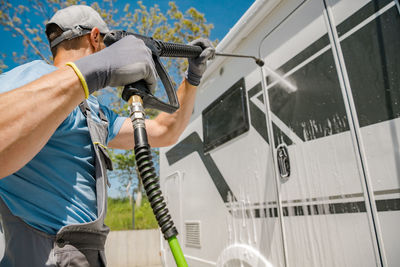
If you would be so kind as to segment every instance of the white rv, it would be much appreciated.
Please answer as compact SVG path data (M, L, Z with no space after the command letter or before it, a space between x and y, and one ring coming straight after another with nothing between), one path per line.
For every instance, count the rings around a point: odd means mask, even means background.
M177 144L160 150L160 182L174 221L180 233L178 237L189 265L193 267L210 266L230 267L267 266L314 267L327 266L400 266L400 8L398 0L257 0L230 31L217 47L218 52L256 55L265 61L264 67L258 67L251 59L217 58L210 64L199 90L191 122ZM167 244L163 243L162 254L165 266L175 266Z

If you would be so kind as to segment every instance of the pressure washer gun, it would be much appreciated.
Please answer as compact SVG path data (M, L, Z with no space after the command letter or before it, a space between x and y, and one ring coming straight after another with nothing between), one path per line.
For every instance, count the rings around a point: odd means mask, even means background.
M125 101L129 101L130 96L137 94L142 97L145 108L152 108L169 113L175 112L179 107L179 105L175 90L170 77L161 62L159 57L170 57L191 58L199 56L203 49L199 46L195 46L172 43L164 42L142 35L124 31L110 31L104 38L104 42L106 46L110 45L128 35L132 35L139 39L143 40L145 44L152 52L153 59L157 73L165 89L169 103L162 102L151 93L146 87L144 81L140 81L124 87L122 97Z
M132 35L139 39L143 40L146 46L152 51L152 55L156 70L165 89L168 99L168 103L163 102L154 96L148 88L143 80L125 86L122 93L122 98L129 103L130 109L130 117L134 128L135 154L138 170L155 216L157 220L164 237L168 242L176 263L178 267L184 266L188 266L176 237L178 233L170 216L160 189L159 180L155 172L153 165L150 147L148 143L147 134L145 126L145 113L144 108L150 108L155 109L169 113L175 112L179 107L178 99L170 77L161 62L159 57L193 58L198 57L203 50L200 46L196 46L165 42L153 39L153 38L120 30L122 31L110 31L104 38L104 42L107 47L128 35ZM217 56L246 57L254 59L260 67L265 63L261 60L252 56L229 54L216 53Z
M122 97L125 101L129 101L129 98L134 92L139 94L143 99L145 109L146 108L152 108L169 113L175 112L179 107L179 105L175 90L170 77L161 62L159 57L190 58L194 58L199 56L203 50L200 46L187 45L160 41L147 36L121 30L115 30L108 33L104 38L105 45L108 46L128 35L132 35L139 39L143 40L146 46L151 50L156 70L165 89L169 103L162 102L158 98L154 97L146 87L144 81L133 83L140 88L135 88L133 84L125 87L123 91ZM254 59L256 64L262 67L264 63L262 60L253 56L235 54L217 53L214 54L218 56L235 57L250 58Z

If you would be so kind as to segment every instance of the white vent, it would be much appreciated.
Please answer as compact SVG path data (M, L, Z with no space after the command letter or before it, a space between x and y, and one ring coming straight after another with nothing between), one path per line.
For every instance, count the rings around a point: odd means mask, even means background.
M196 221L186 221L185 224L185 229L186 233L185 238L185 245L188 247L200 248L201 247L200 238L200 222Z

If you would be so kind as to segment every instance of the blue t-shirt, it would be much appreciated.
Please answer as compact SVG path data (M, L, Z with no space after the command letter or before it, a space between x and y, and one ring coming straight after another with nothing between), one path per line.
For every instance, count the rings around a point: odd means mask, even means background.
M0 180L0 195L13 214L19 217L33 227L50 234L56 234L59 229L65 225L90 222L97 218L97 210L95 182L94 152L87 125L86 119L77 106L69 115L58 128L41 151L28 163L15 173ZM32 61L0 75L0 94L15 89L57 69L55 66L49 65L42 61ZM95 97L90 96L87 101L92 112L92 116L95 121L101 121L98 114L100 106L109 121L107 142L113 139L118 133L125 119L121 117L99 103Z

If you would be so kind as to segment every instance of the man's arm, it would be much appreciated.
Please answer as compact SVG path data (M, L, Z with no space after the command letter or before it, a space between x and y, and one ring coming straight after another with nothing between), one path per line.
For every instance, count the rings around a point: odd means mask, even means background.
M151 89L155 87L156 75L151 53L142 40L129 36L100 51L79 59L73 63L69 62L69 66L64 66L52 73L44 76L26 85L6 93L0 94L0 179L6 177L21 168L33 158L43 147L57 128L73 109L90 93L110 85L121 86L143 79Z
M6 93L0 94L0 178L7 176L18 170L28 162L42 149L56 129L74 108L85 98L83 89L80 81L72 68L65 66L26 85Z
M146 120L146 128L148 135L149 144L153 147L162 147L171 145L175 143L189 122L193 110L197 87L192 85L185 79L184 79L178 89L177 94L180 107L175 113L171 114L163 112L158 115L154 120ZM134 149L133 130L132 124L130 119L126 119L117 135L109 144L110 148L125 149Z

